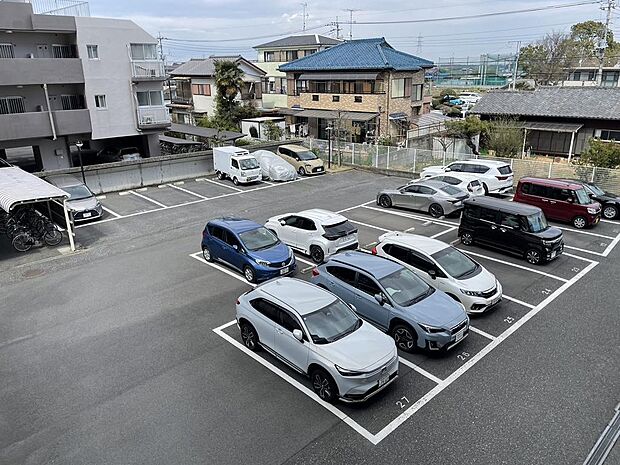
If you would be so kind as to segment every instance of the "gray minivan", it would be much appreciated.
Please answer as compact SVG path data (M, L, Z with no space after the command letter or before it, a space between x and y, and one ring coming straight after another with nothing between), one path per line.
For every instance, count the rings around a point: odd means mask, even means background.
M47 181L66 192L70 196L66 203L72 213L74 221L85 221L102 217L103 211L102 206L95 196L83 182L73 176L67 175L59 175L46 178Z

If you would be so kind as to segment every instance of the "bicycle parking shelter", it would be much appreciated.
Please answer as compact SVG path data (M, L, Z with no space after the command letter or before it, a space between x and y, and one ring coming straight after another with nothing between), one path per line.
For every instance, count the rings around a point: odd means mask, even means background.
M46 202L48 209L51 213L50 202L54 202L63 208L66 229L70 244L71 251L75 251L74 235L72 224L66 202L70 195L64 191L40 178L17 167L5 167L0 169L0 207L6 212L10 214L16 207L28 204L36 204Z

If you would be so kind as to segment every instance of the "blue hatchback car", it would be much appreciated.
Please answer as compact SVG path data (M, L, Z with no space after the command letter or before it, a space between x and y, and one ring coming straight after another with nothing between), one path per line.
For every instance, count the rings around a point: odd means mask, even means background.
M347 252L332 256L327 262L314 269L312 273L314 283L329 290L353 307L360 316L394 337L399 349L410 352L417 348L431 350L448 350L463 340L469 334L469 319L463 306L445 293L430 286L402 265L389 259L362 252Z
M239 270L249 282L254 283L294 273L296 266L295 258L291 249L283 243L270 231L263 226L250 220L238 218L222 218L209 221L203 230L202 247L203 257L208 262L217 260Z

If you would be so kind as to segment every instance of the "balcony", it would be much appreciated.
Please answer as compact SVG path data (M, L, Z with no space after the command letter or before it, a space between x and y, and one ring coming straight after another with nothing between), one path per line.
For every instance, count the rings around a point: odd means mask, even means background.
M140 81L161 81L165 80L167 76L165 70L163 62L158 60L132 60L132 79L137 82Z
M48 112L30 112L24 113L4 114L0 115L0 141L43 138L49 138L53 137L53 133ZM88 110L67 110L52 112L57 136L90 133L91 129L90 119Z
M162 105L163 106L148 106L138 107L137 114L138 128L143 130L148 129L160 129L169 127L171 123L168 108Z
M12 85L62 84L85 83L81 60L78 58L6 58L0 60L0 83L7 86Z

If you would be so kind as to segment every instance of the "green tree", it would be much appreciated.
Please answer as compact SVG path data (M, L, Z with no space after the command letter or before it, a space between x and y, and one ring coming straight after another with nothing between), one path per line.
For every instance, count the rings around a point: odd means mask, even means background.
M215 63L215 79L216 95L215 99L216 107L216 116L232 122L233 114L238 104L236 99L241 90L243 83L243 72L236 63L226 60L217 60Z
M576 59L579 60L579 64L585 65L590 64L598 64L598 60L593 56L598 47L601 40L605 35L605 27L604 23L591 20L575 24L571 28L570 38L573 43ZM618 55L620 52L620 43L616 42L612 31L608 29L606 39L607 46L605 64L608 65L615 65L618 61Z
M457 93L454 89L450 88L445 88L440 91L440 97L443 99L445 96L450 95L456 95Z
M574 45L567 35L556 32L547 35L541 40L537 42L526 46L521 49L519 61L521 67L528 77L535 80L538 84L549 85L565 78L566 74L565 69L570 65L571 56L574 52Z
M265 134L268 140L275 141L281 140L283 135L283 131L281 127L276 124L272 121L269 120L264 123L265 129Z
M465 119L448 121L445 122L446 129L450 134L464 139L474 154L479 155L479 147L474 143L474 138L479 135L481 140L485 140L488 135L490 126L488 122L480 120L480 118L473 116L467 116Z
M596 139L590 139L589 142L588 147L581 155L579 159L579 164L608 168L616 168L620 167L620 144L613 142L607 142Z
M501 157L506 157L511 158L520 157L522 153L523 131L516 120L508 118L502 118L492 122L489 127L488 135L486 139L485 145L487 149L495 151L496 156Z

